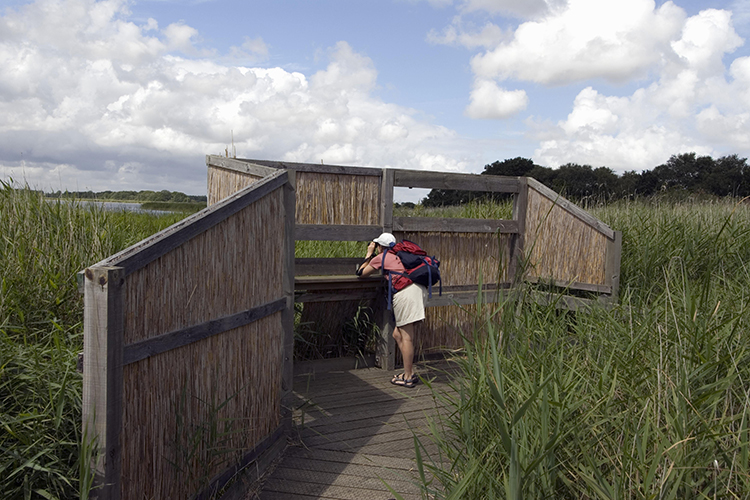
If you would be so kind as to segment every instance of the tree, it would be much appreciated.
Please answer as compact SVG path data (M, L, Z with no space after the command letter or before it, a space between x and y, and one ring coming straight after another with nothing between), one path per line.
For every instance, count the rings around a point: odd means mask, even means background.
M708 156L697 157L695 152L671 156L667 162L654 168L653 172L658 178L660 185L660 189L678 189L691 191L695 191L705 189L704 180L714 170L714 160Z
M534 164L532 160L520 157L517 157L512 159L507 159L501 162L497 161L484 167L482 174L489 175L510 176L519 177L527 176L531 170L538 166Z

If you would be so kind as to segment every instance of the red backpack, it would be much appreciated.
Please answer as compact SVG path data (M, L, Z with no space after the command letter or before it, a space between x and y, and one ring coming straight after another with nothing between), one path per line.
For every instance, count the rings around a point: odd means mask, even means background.
M394 252L400 259L405 269L404 273L389 270L389 289L388 306L390 310L392 299L392 294L401 290L412 283L420 284L428 288L428 292L430 299L432 296L432 285L440 282L439 260L435 256L430 257L420 246L408 240L404 240L385 250L386 254L389 251ZM440 285L440 295L442 295L442 285ZM385 254L382 261L385 262Z

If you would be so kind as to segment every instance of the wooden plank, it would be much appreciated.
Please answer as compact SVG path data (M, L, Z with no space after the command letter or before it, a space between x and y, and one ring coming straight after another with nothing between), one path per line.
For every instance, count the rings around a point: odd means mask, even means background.
M446 293L445 290L441 296L433 288L433 296L427 300L426 307L434 307L454 305L468 305L478 303L478 293L476 290L472 291L450 292ZM482 293L482 303L489 303L502 302L507 296L509 290L496 290L492 291L487 291Z
M440 232L463 233L492 233L517 234L519 225L517 221L503 220L472 219L454 218L411 217L395 217L393 220L393 231L420 232Z
M435 172L431 171L399 170L394 170L394 186L435 189L443 189L508 193L519 192L519 177L511 177L488 175Z
M344 293L328 292L306 292L295 295L295 302L302 303L331 302L336 302L356 300L369 300L376 299L382 296L382 292L374 290L350 290Z
M578 282L571 282L560 280L541 279L536 277L529 277L524 280L529 283L547 283L562 289L566 289L584 291L607 294L612 294L612 285L602 285Z
M302 241L312 240L319 241L370 241L379 236L382 231L381 226L371 225L329 225L307 224L297 224L295 230L295 240Z
M622 231L615 231L615 239L607 241L607 258L605 266L605 279L611 284L610 299L612 304L617 304L619 292L622 245Z
M295 261L295 273L296 277L307 276L344 275L353 275L356 269L364 260L363 258L297 258Z
M532 178L527 178L528 185L545 197L552 201L558 206L577 218L606 236L610 239L614 239L614 232L610 227L581 208L561 196L557 193L538 181Z
M351 275L321 276L298 276L295 280L295 289L299 291L312 289L319 290L336 290L354 288L375 288L383 285L384 278L380 275L373 275L366 277L358 277L352 273Z
M238 159L228 158L216 155L206 155L206 165L222 168L262 178L268 176L278 173L278 169L276 169L250 162L252 161Z
M121 455L120 436L122 428L123 399L123 348L122 344L124 319L124 269L115 267L92 267L85 270L84 297L84 359L82 421L84 440L93 440L99 451L92 459L91 466L94 472L94 486L100 499L116 500L121 497Z
M375 352L376 365L385 370L391 370L395 369L395 360L396 344L393 335L395 327L395 318L392 311L387 309L387 301L382 300L378 303L374 312L374 317L377 318L377 322L379 329L379 336L376 341Z
M528 206L528 185L527 178L521 178L519 192L514 196L513 205L513 220L517 222L517 227L518 231L512 238L510 244L510 257L508 275L512 283L518 284L523 278L524 270L522 266L524 262L526 217Z
M393 233L393 212L394 180L394 171L389 169L383 172L381 188L381 196L380 219L382 227L382 232Z
M268 316L286 308L287 298L282 298L245 311L170 332L133 343L124 347L123 365L126 365L175 349L248 324Z
M231 216L277 189L281 187L287 182L289 173L285 171L280 171L275 174L259 181L213 205L195 214L190 216L158 233L96 264L97 267L116 266L124 268L125 276L143 267Z
M281 393L283 407L288 396L292 391L294 372L293 364L294 340L295 272L295 253L296 201L295 191L296 185L296 175L295 171L288 171L288 180L284 187L283 195L284 211L284 246L282 279L284 296L286 303L282 313L283 347L282 394Z
M255 164L278 169L283 169L294 170L302 172L353 175L378 176L382 175L383 169L378 168L321 164L289 162L248 159L242 161L247 161Z

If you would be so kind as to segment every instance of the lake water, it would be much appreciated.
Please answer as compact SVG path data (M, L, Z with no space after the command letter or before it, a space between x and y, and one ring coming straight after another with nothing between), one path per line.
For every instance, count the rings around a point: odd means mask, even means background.
M94 205L98 206L108 211L122 211L144 213L159 215L168 214L173 212L158 210L146 210L141 208L141 203L133 202L135 203L119 202L108 202L84 200L78 200L74 202L81 206ZM66 200L48 199L49 202L53 202L74 203L70 200Z

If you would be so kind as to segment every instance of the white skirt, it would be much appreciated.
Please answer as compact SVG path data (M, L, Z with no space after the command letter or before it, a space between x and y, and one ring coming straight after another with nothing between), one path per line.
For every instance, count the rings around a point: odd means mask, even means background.
M428 293L427 288L419 284L413 283L400 291L393 296L393 309L397 327L399 327L425 319L425 305Z

